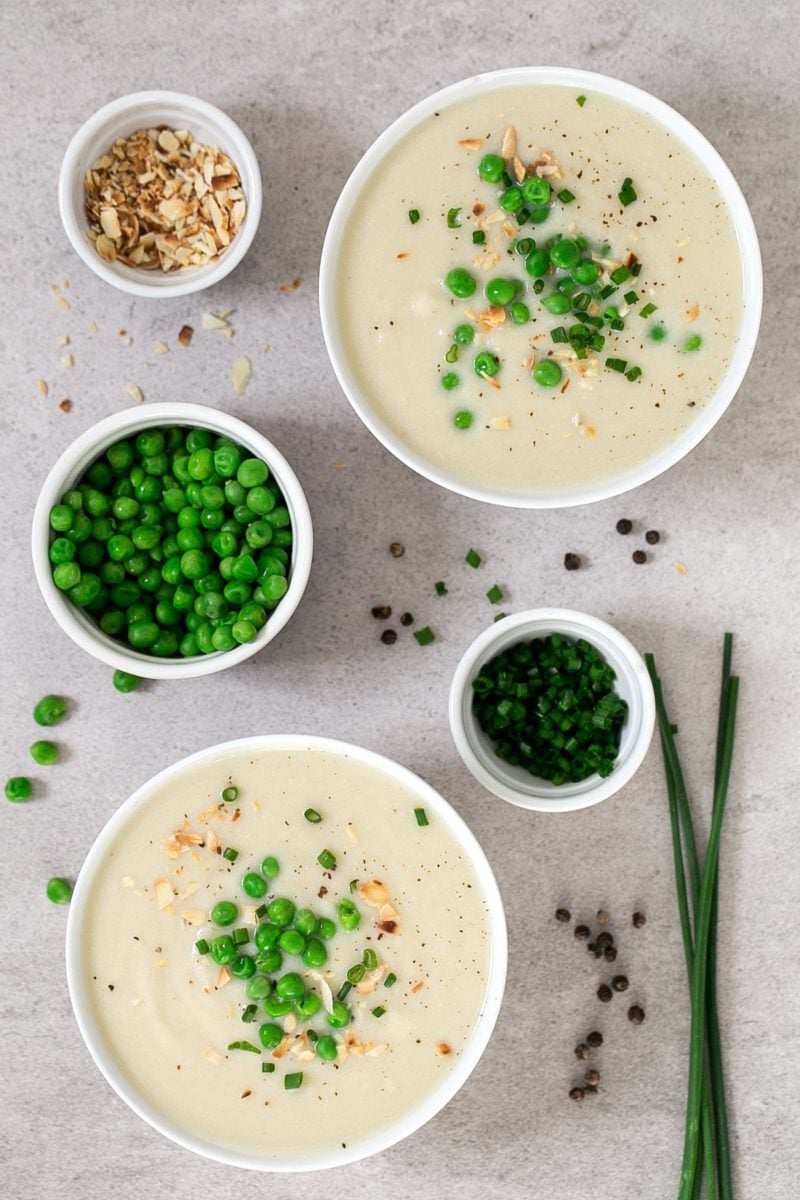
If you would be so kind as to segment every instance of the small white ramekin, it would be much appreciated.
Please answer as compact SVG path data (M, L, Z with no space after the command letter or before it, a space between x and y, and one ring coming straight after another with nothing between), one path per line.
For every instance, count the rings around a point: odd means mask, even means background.
M321 257L319 297L322 329L330 361L346 396L358 416L388 451L421 475L450 490L472 498L499 505L524 508L559 508L600 501L626 492L658 476L686 456L713 429L733 399L746 373L756 343L762 307L762 269L757 235L747 203L729 168L711 144L689 121L665 103L637 87L605 75L565 67L526 67L494 71L463 80L431 95L403 114L368 148L345 184L330 219ZM578 92L592 92L619 99L667 128L698 157L716 183L730 213L741 252L743 296L741 328L727 370L713 395L677 439L641 464L621 474L594 483L562 489L517 491L471 483L453 472L442 470L409 447L375 411L349 360L342 332L348 314L341 311L338 296L340 262L349 219L378 167L410 132L447 106L503 87L567 85Z
M45 602L59 626L78 646L107 665L142 677L154 679L181 679L201 677L235 666L265 647L289 621L299 604L308 581L313 553L313 533L310 513L303 489L287 460L271 442L246 423L219 410L193 404L175 402L144 405L119 412L90 427L63 452L50 471L42 487L35 507L32 529L32 553L36 579ZM187 658L158 658L137 651L106 635L95 621L54 585L48 551L51 539L49 512L109 445L153 426L201 427L231 437L267 463L284 496L290 514L293 536L288 590L254 640L227 651Z
M207 288L227 276L243 258L254 238L260 219L262 203L261 175L252 146L240 128L221 110L201 99L172 91L144 91L120 97L98 110L73 136L62 161L58 187L59 210L65 231L73 247L83 261L102 279L121 290L136 295L154 298L181 296ZM238 169L247 204L244 220L227 248L215 262L206 266L170 272L140 270L121 263L107 263L100 257L88 235L88 222L85 212L84 175L99 156L108 151L115 140L143 128L153 128L161 125L176 129L188 129L200 143L214 145L228 155Z
M629 782L643 761L651 742L655 721L655 703L652 685L643 659L630 641L611 625L591 615L567 609L545 608L530 610L503 618L479 635L465 653L454 674L449 695L449 717L452 736L462 760L474 777L495 795L518 806L540 812L565 812L586 808L607 799ZM612 773L604 779L595 774L580 782L558 786L529 774L525 769L507 764L495 754L493 743L478 725L473 710L473 681L485 663L514 644L553 633L563 634L574 639L583 638L597 648L616 673L616 691L628 703L628 714L623 727L617 763Z
M116 810L96 839L80 871L69 910L66 937L66 969L71 1002L80 1033L98 1069L121 1098L141 1118L166 1137L189 1150L230 1166L268 1172L299 1172L342 1166L381 1152L418 1130L441 1110L465 1084L487 1046L502 1004L507 968L507 932L502 899L491 868L475 836L449 803L425 781L398 763L359 746L319 736L273 734L237 740L203 750L172 765L144 784ZM248 756L263 750L281 750L291 753L310 750L341 756L365 764L415 793L428 813L450 830L476 875L486 903L490 950L485 997L474 1028L451 1071L421 1105L399 1120L371 1136L325 1152L294 1156L237 1151L202 1139L186 1131L140 1095L106 1043L95 1019L83 958L85 917L93 901L93 884L115 838L134 813L157 790L197 765L234 753ZM373 1103L381 1104L378 1092Z

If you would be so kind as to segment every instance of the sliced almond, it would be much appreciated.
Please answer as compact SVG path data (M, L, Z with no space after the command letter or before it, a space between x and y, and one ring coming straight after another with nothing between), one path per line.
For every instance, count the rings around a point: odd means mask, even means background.
M172 886L166 878L157 879L153 884L153 889L158 907L162 910L168 907L171 903L174 897Z
M99 216L100 222L103 232L107 237L115 240L121 238L122 234L118 215L116 209L111 207L105 207L100 210Z
M38 390L43 397L47 397L49 393L49 387L47 383L42 379L37 379L35 382Z
M458 144L467 149L474 150L480 149L485 144L482 138L466 138L464 139L459 139Z
M203 330L222 330L228 328L228 323L226 319L209 312L203 312L201 320Z
M490 428L495 431L504 431L510 429L512 424L511 419L507 414L502 416L496 416L491 418L489 424Z
M181 346L188 347L192 339L194 331L192 327L188 325L183 325L180 330L178 336L178 341Z
M687 310L686 315L687 322L691 323L695 321L700 314L700 306L695 303Z
M453 1053L452 1048L447 1042L440 1042L436 1048L436 1054L440 1057L447 1057Z
M206 915L205 911L198 909L188 909L181 912L181 917L184 923L191 926L198 926L203 924L206 919Z
M231 976L227 966L221 966L219 974L216 983L217 989L224 987L230 980Z
M219 1065L222 1061L222 1055L211 1047L207 1046L203 1048L201 1053L204 1060L214 1065Z
M507 161L512 160L516 156L517 142L516 132L513 126L508 126L505 131L502 142L501 153L502 158Z
M143 402L144 397L140 388L134 384L125 384L125 390L135 402L139 403Z
M383 906L388 908L388 890L383 882L376 879L361 883L357 887L358 894L362 901L370 906L379 907Z
M682 575L686 575L689 569L681 562L675 562L675 568L678 573Z
M231 376L236 395L242 395L244 392L252 376L252 369L250 361L246 356L242 356L235 361L232 369Z

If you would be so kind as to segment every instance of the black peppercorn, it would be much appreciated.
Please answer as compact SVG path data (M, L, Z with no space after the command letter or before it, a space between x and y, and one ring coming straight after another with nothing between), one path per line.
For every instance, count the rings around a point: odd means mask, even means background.
M590 931L589 927L583 924L578 924L574 930L574 935L576 939L587 942L590 936Z
M379 605L372 607L371 612L374 619L381 620L386 620L392 615L392 608L388 605Z
M403 544L399 542L392 542L389 548L391 555L396 558L403 556L405 552L405 548Z
M612 989L606 984L601 984L596 993L598 998L601 1002L606 1003L612 999L613 995Z
M608 923L609 919L609 913L604 910L599 910L596 915L596 920L598 924L604 925Z
M564 555L564 565L567 570L571 571L579 569L581 565L581 560L580 556L571 552L569 552Z
M590 1049L586 1042L577 1045L574 1052L576 1058L580 1061L586 1061L590 1056Z
M657 544L660 540L660 533L655 530L648 530L645 534L645 539L648 544L653 545Z
M603 1043L603 1035L598 1031L593 1031L588 1034L586 1041L587 1040L588 1045L594 1048L600 1047Z
M585 1096L589 1096L596 1095L598 1090L596 1085L590 1084L586 1084L584 1091Z
M604 951L604 957L607 962L612 962L616 961L617 957L617 949L613 946L607 946Z
M404 612L400 617L400 624L403 626L409 626L413 623L414 619L413 615L409 612Z
M600 1073L595 1069L593 1068L586 1071L584 1078L586 1083L592 1086L596 1086L600 1080Z
M632 531L633 527L632 521L623 517L622 519L618 520L616 524L616 530L619 534L626 535Z
M381 642L387 645L394 644L397 640L397 634L395 630L391 629L385 629L381 635Z
M632 923L635 928L642 928L646 923L646 915L637 911L632 915Z
M569 1094L569 1098L577 1102L583 1100L584 1096L584 1089L579 1087L575 1087L570 1090Z
M640 549L633 552L632 557L633 562L637 564L644 564L647 560L647 556L646 552Z
M597 937L596 941L598 947L602 950L612 945L614 941L613 936L609 931L602 931Z
M558 922L567 923L571 920L571 915L568 909L562 908L558 908L555 913L555 917Z
M612 978L612 989L617 992L622 992L626 991L629 985L629 982L626 976L622 975L618 975Z
M645 1020L645 1014L642 1008L637 1005L633 1005L628 1011L628 1020L635 1025L639 1025Z
M596 943L590 942L587 946L587 951L590 955L596 959L601 958L603 954L602 950L597 947Z

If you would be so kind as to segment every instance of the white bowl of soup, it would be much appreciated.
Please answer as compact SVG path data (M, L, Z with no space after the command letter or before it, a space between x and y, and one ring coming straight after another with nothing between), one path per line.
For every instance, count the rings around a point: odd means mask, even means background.
M501 897L487 860L465 823L438 793L409 770L368 750L322 737L269 735L225 743L184 759L141 786L112 816L89 852L74 891L67 932L67 970L71 1000L82 1036L100 1071L126 1104L158 1131L184 1147L229 1165L267 1171L311 1170L349 1163L385 1149L416 1130L438 1112L465 1083L487 1044L501 1005L508 955Z
M741 191L719 154L688 120L649 93L609 77L570 69L540 67L496 71L454 84L411 108L374 142L349 177L331 217L321 260L320 301L324 338L339 382L358 415L387 449L419 473L456 492L492 503L531 508L575 505L618 495L655 477L685 456L716 424L740 386L755 346L762 303L761 261L754 225Z

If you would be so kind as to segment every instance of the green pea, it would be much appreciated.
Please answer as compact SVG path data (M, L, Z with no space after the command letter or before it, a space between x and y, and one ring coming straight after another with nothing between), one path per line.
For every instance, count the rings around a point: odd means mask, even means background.
M352 901L345 899L337 902L337 915L340 923L343 929L350 931L355 929L359 926L361 917L360 912Z
M267 856L262 860L261 869L263 875L270 880L276 878L280 871L280 866L278 860L272 856Z
M160 634L160 629L155 622L143 620L134 622L128 626L127 634L129 643L134 649L143 650L148 649L155 644Z
M538 384L543 387L550 388L557 386L560 382L562 378L562 371L560 366L554 361L550 359L543 359L534 366L532 373L533 377Z
M5 795L8 800L13 803L19 803L28 801L31 798L33 789L31 782L27 777L12 777L8 779L5 785Z
M105 517L111 507L109 500L102 492L91 490L86 493L84 500L84 510L91 518ZM134 500L129 503L136 503Z
M277 531L286 529L290 526L291 518L288 510L286 506L281 504L276 506L270 513L266 514L265 520Z
M282 933L281 927L267 922L259 925L255 930L254 939L256 946L259 951L266 951L273 950L277 945Z
M266 894L267 888L266 882L260 874L253 872L249 872L242 878L242 889L249 897L256 898L261 898Z
M302 954L306 947L306 940L302 933L294 929L287 929L281 933L278 944L281 951L287 954L297 956Z
M205 447L195 450L190 454L187 465L188 473L192 481L201 481L208 480L214 473L214 466L213 455L210 449Z
M306 991L304 981L301 975L295 972L289 972L277 980L276 987L276 992L279 997L286 999L295 1000L304 996Z
M272 525L266 520L258 520L248 525L245 532L245 538L248 545L254 549L260 549L271 543L274 533Z
M572 277L578 283L584 286L589 286L595 283L599 277L600 273L600 266L594 262L585 260L578 263L572 270Z
M351 1019L351 1013L347 1006L339 1000L335 1000L332 1007L332 1011L328 1014L327 1019L328 1024L335 1028L343 1028L347 1026Z
M337 931L335 923L329 918L321 917L318 922L317 931L319 937L325 940L331 940L335 935Z
M195 592L193 588L186 584L181 583L176 586L173 593L172 603L177 612L186 613L193 609L195 598ZM141 586L145 587L145 578L143 575L140 579Z
M297 911L294 918L294 926L302 935L309 936L315 931L317 922L315 915L309 908L302 908Z
M127 624L132 624L144 621L153 622L154 614L151 604L143 602L131 604L126 611Z
M337 1057L337 1044L335 1038L330 1035L325 1035L317 1039L315 1049L318 1057L324 1061L334 1061Z
M267 916L272 923L281 927L286 927L291 924L295 913L295 905L291 900L284 898L277 898L270 902L267 911Z
M551 210L549 206L542 206L530 210L530 221L534 224L540 224L547 220L550 215Z
M245 989L246 995L249 999L259 1001L265 1000L271 993L273 989L273 985L271 980L262 975L251 978Z
M265 974L273 974L280 970L283 962L283 956L281 951L277 947L272 950L260 952L256 959L258 970Z
M526 304L522 302L515 302L509 306L509 314L513 323L520 325L525 324L530 320L530 310Z
M218 447L214 452L213 459L215 472L223 478L228 479L235 475L241 462L241 453L238 448L230 443Z
M292 998L278 996L277 992L267 997L264 1001L263 1007L267 1015L275 1019L286 1016L293 1010L294 1004Z
M459 345L469 345L473 342L475 334L474 328L468 324L459 324L454 331L453 336L454 341Z
M100 616L99 625L102 631L111 637L115 637L122 632L127 623L126 615L118 609L109 609Z
M124 534L119 534L111 537L106 545L107 553L113 561L123 561L129 557L134 553L134 546L132 540Z
M165 456L145 460L145 466L148 473L147 477L134 489L136 498L142 503L152 503L160 498L162 491L160 480L156 476L163 475L168 465L168 461Z
M233 565L233 577L238 580L248 582L255 580L258 576L258 569L254 559L251 555L245 554L241 554L235 561Z
M501 157L495 154L486 154L481 159L478 165L478 173L481 179L487 182L496 183L500 181L505 170L505 162Z
M213 630L212 639L212 643L215 651L222 652L226 652L232 649L238 644L229 626L220 625Z
M467 298L473 295L477 286L475 279L468 271L463 268L454 268L447 273L444 282L449 291L458 298Z
M550 257L547 250L541 248L532 250L526 259L525 266L527 273L535 277L541 277L547 274L550 263Z
M490 304L502 307L508 304L513 300L516 290L514 283L506 279L496 278L489 281L485 288L485 295Z
M138 600L141 594L141 590L137 584L132 581L126 580L111 588L111 598L114 604L120 608L126 609Z
M214 532L219 529L224 522L225 518L224 512L218 509L203 508L200 515L200 522L203 530Z
M102 585L98 576L92 573L84 572L80 579L69 591L70 600L80 607L86 607L93 603L101 593ZM71 567L75 564L67 564Z
M499 371L500 364L499 360L495 355L488 351L482 351L476 355L474 362L474 367L475 373L482 376L486 375L492 377Z
M581 249L577 242L568 238L561 238L551 247L550 258L553 265L560 269L570 270L577 266L581 257Z
M250 979L255 975L256 969L256 965L252 956L244 954L238 954L230 965L231 974L238 978L245 979Z
M459 386L460 382L460 378L456 372L446 372L441 379L441 383L445 390L453 390Z
M134 576L142 574L147 568L150 560L143 551L135 551L126 558L124 563L126 572Z
M50 545L48 552L50 561L55 565L65 564L71 562L75 556L76 550L75 544L65 537L57 537Z
M215 648L213 644L213 627L208 621L196 627L198 628L194 631L197 644L199 649L202 654L209 654L214 652Z
M463 430L469 429L473 423L474 417L472 413L468 410L461 410L453 415L453 422L456 428Z
M139 433L135 440L135 446L139 453L144 457L160 454L164 450L165 442L164 435L160 429L147 429Z
M303 1020L309 1020L318 1013L321 1007L321 1002L319 997L313 993L309 993L302 998L295 1001L295 1013Z
M541 302L543 307L553 315L564 315L572 310L571 299L560 292L554 292L543 298Z
M262 460L255 458L246 458L240 464L236 473L237 482L245 489L255 488L265 483L269 475L268 467Z
M178 654L179 646L179 638L176 632L172 630L162 630L159 636L150 648L153 655L157 657L168 658L174 657Z
M251 622L255 627L258 632L267 622L267 614L264 608L260 605L256 603L249 603L242 606L239 615L240 620Z
M53 903L61 905L68 904L72 896L73 889L71 884L65 879L61 877L53 877L48 881L46 890L47 898Z
M72 528L75 517L75 511L71 506L62 503L55 506L51 509L49 518L51 528L57 532L64 533L68 532Z
M189 506L185 506L177 513L177 520L179 528L197 528L200 524L200 516L198 510Z
M236 643L241 644L248 644L254 641L258 635L258 631L256 627L252 622L244 620L238 620L231 628L231 632Z
M276 549L291 546L293 542L293 536L290 529L278 528L275 532L271 548Z
M140 678L128 672L119 669L114 671L113 678L113 685L116 690L122 693L129 693L137 689L142 682Z
M197 428L192 428L186 436L185 441L186 449L191 453L197 450L210 447L212 442L212 435L207 429Z
M58 762L60 757L60 752L58 747L55 743L45 740L38 740L30 746L30 752L33 759L39 766L52 765Z
M325 945L319 938L311 937L307 942L302 953L303 960L306 966L310 968L320 968L327 960L327 951ZM332 922L328 922L332 927L335 934L335 926Z
M237 480L229 479L224 486L224 491L226 499L231 506L236 507L245 504L247 494L246 490Z
M545 205L549 202L551 194L551 186L545 178L531 177L524 182L522 186L522 192L525 202L531 206L538 207Z
M535 241L531 238L520 238L515 243L515 251L522 256L525 257L531 253L535 248Z
M219 965L231 965L238 956L238 950L232 938L228 935L220 935L212 940L210 947L210 953L213 960Z
M247 493L245 504L254 512L260 515L264 515L270 512L274 509L276 502L274 495L269 489L262 486L257 486L250 489Z
M523 194L520 188L513 184L501 194L499 200L500 205L504 210L512 213L517 212L522 208L524 203Z
M283 1039L284 1033L281 1027L274 1023L264 1023L259 1026L259 1036L262 1046L269 1050L276 1048Z
M56 586L59 590L66 591L75 586L81 580L81 570L77 563L70 561L65 561L56 566L53 572L53 580Z
M196 638L193 633L188 633L180 640L179 647L179 653L185 657L192 657L200 653Z
M227 926L233 924L238 915L238 908L235 903L228 901L219 901L213 907L210 914L212 922L221 926Z
M185 578L195 580L200 578L209 572L211 564L208 555L200 549L192 549L184 552L180 560L180 569Z

